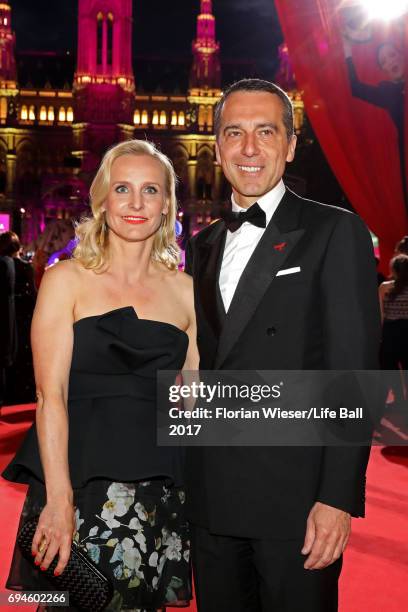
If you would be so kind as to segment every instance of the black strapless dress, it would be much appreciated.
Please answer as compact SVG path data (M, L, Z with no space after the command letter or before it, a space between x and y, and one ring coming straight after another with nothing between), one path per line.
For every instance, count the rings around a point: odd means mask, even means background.
M171 324L139 318L132 307L122 307L101 315L82 318L74 324L74 342L69 384L69 465L76 509L77 541L90 557L113 582L115 591L114 597L107 610L155 610L166 606L185 606L191 597L191 582L189 558L189 534L184 512L183 467L182 449L156 446L156 370L179 370L184 362L188 345L187 334ZM45 502L45 490L35 424L30 429L19 451L3 473L3 477L10 481L30 484L19 524L40 512ZM50 590L49 584L34 565L22 558L16 545L7 585L9 589Z

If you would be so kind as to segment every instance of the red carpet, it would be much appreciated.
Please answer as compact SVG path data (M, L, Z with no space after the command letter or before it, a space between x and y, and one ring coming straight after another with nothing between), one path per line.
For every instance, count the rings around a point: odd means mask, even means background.
M372 452L368 473L367 498L367 519L353 521L353 533L346 553L340 585L340 612L405 612L408 608L408 457L407 448L385 447L375 447ZM3 592L25 489L23 485L14 485L0 479L0 592ZM15 406L3 409L0 425L0 470L4 467L13 455L34 415L33 406ZM0 606L0 611L12 610L32 611L35 607ZM195 605L183 609L189 612L195 612Z

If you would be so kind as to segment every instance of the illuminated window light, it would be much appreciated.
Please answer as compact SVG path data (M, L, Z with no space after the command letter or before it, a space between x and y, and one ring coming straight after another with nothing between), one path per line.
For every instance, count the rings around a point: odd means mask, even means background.
M66 120L66 112L64 107L60 107L58 116L58 120L61 122L65 122Z
M55 118L54 107L52 106L51 105L48 109L48 121L53 122Z
M159 123L159 115L157 110L155 110L154 112L153 110L153 114L152 123L154 125L158 125Z
M146 110L144 110L143 109L141 118L141 122L143 125L147 125L148 123L148 114Z
M36 119L35 110L35 106L33 105L31 105L29 109L29 119L30 121L34 121Z
M141 121L141 117L140 112L139 110L135 110L134 113L133 117L133 121L135 125L139 125Z
M171 118L171 125L173 126L177 125L177 115L176 111L172 111Z
M4 24L6 27L8 23L8 19L6 16L4 19Z
M167 118L166 113L165 111L161 111L160 116L160 125L166 125L167 123Z
M66 115L66 121L69 122L73 122L74 116L73 112L73 108L71 107L70 106L67 110Z
M26 121L28 118L28 110L26 105L23 105L21 109L21 114L20 116L21 120Z
M387 0L386 2L383 0L360 0L365 9L369 18L374 19L380 19L386 21L390 21L403 15L408 9L408 0Z
M7 102L6 98L2 97L0 103L0 118L2 119L6 119L7 117Z
M46 121L47 119L47 111L45 106L41 106L40 111L40 121Z
M178 121L178 125L180 126L184 126L185 124L185 113L182 111L179 112Z

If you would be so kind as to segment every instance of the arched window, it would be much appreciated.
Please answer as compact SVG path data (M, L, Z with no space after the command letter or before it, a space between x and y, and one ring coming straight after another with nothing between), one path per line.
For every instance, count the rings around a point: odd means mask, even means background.
M68 107L66 114L66 121L69 122L73 122L74 116L73 112L73 108L72 107Z
M113 46L113 14L109 12L107 22L107 63L108 65L112 65Z
M178 125L180 126L184 126L185 124L185 115L184 111L180 111L178 117Z
M48 121L53 122L55 118L54 107L52 106L51 105L48 109Z
M141 118L140 111L135 109L133 117L133 121L135 125L139 125L141 122Z
M154 125L158 125L159 123L159 114L157 110L154 110L153 113L152 124Z
M142 113L141 118L141 122L143 125L147 125L149 121L148 113L147 110L143 110Z
M0 118L2 119L6 119L7 117L7 102L6 98L2 97L1 99L0 106Z
M58 116L58 120L61 122L65 122L66 120L66 112L64 107L62 105L59 110Z
M167 116L165 111L163 109L160 113L160 125L164 126L165 125L167 124Z
M40 121L46 121L47 119L47 111L45 106L41 106L40 109Z
M177 124L177 112L173 110L171 114L171 124L172 126L176 126Z
M31 105L29 108L29 120L31 121L35 121L36 117L35 105Z
M26 121L28 118L28 110L26 105L23 105L21 108L21 112L20 116L21 120Z
M100 11L97 16L97 64L100 65L102 64L102 59L103 39L103 19L104 19L103 15Z

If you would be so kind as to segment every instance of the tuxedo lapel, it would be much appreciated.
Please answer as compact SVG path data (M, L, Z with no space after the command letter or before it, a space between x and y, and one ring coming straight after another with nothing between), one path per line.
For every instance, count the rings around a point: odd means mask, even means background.
M199 281L198 285L200 302L206 317L217 338L221 331L222 321L226 314L222 312L222 299L219 294L218 281L225 243L226 233L225 223L221 221L214 225L214 229L206 241L199 247L198 266L197 277Z
M249 323L262 299L276 275L304 233L304 229L299 228L299 222L301 202L289 189L285 194L242 274L236 289L221 332L214 368L220 368L244 329Z

